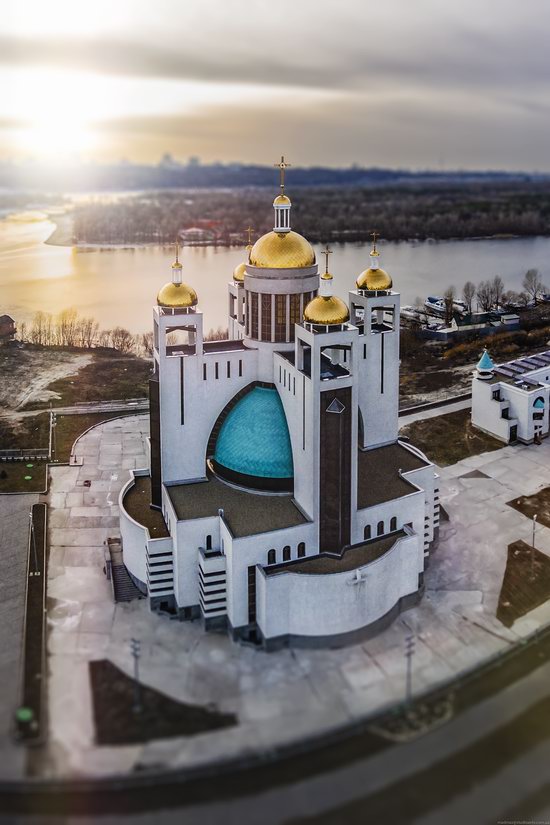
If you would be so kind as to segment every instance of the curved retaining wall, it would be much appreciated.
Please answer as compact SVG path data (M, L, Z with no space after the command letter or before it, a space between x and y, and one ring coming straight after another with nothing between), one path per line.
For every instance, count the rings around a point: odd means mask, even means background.
M146 473L146 471L131 471L131 477L121 490L119 495L120 525L120 531L122 540L123 560L131 576L144 585L147 581L147 570L146 566L147 550L147 545L149 538L148 530L130 517L124 508L124 498L129 489L135 484L135 477Z

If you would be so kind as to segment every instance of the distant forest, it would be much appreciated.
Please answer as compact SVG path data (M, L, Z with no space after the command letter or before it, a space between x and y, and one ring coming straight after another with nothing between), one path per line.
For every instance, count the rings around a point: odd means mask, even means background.
M474 237L550 235L550 180L496 181L485 180L454 185L442 184L401 184L397 186L346 186L286 187L293 203L292 226L312 242L366 241L374 229L386 240L470 238ZM244 227L253 226L255 238L273 227L272 197L278 191L275 182L270 188L167 190L128 195L121 199L107 202L100 200L77 205L74 211L74 243L169 243L174 241L179 230L209 221L216 223L217 243L230 244L245 238Z

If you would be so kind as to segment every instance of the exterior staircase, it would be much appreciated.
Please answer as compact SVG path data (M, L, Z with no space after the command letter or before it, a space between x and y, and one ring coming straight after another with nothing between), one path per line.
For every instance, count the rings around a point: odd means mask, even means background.
M144 595L134 583L127 570L123 562L122 549L120 539L109 539L107 540L109 553L109 557L106 561L106 567L110 569L110 574L114 599L115 602L127 602L137 599L144 598Z

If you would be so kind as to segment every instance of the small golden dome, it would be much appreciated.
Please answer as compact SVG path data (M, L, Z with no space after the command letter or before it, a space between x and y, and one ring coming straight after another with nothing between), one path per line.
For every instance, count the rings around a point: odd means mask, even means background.
M244 282L244 278L246 267L246 262L242 262L236 266L233 272L233 277L234 281L239 282Z
M279 269L308 267L315 264L315 253L308 241L298 233L290 231L283 234L271 231L259 238L254 245L250 253L250 264L257 267Z
M170 308L192 307L196 306L198 302L197 294L193 288L186 284L169 282L162 287L157 296L157 305Z
M284 194L280 194L274 199L273 206L287 205L290 206L291 204L290 198Z
M359 275L356 282L357 288L360 290L371 291L382 291L392 289L392 279L386 271L380 268L368 268Z
M343 324L349 320L349 309L343 300L336 296L324 296L318 295L309 302L304 311L304 320L309 323L323 325L330 325Z
M178 261L180 260L176 260L172 265L172 269L175 270L182 270L182 264Z

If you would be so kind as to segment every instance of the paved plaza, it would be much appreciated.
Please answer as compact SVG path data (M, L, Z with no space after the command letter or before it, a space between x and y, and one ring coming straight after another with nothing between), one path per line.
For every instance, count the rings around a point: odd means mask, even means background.
M145 466L146 416L134 416L105 423L84 435L74 447L80 466L53 467L50 496L50 546L48 627L50 738L44 769L51 776L102 775L148 767L177 767L261 751L356 721L404 697L405 636L413 631L417 638L414 662L414 690L420 691L470 669L550 620L550 604L540 607L507 629L494 617L510 542L520 538L530 541L531 522L505 503L520 494L530 494L550 483L550 444L510 447L467 459L441 471L441 502L451 519L442 522L440 542L425 577L426 593L419 606L402 614L386 631L369 641L337 650L285 650L271 654L234 644L225 634L204 633L199 622L179 622L150 613L146 600L114 605L103 571L105 539L118 535L118 492L128 478L128 469ZM177 699L203 705L214 703L221 711L234 712L240 721L237 727L205 734L125 747L95 746L87 662L107 657L128 674L133 673L129 644L132 636L142 640L141 674L143 681ZM550 555L550 529L537 528L537 547Z

